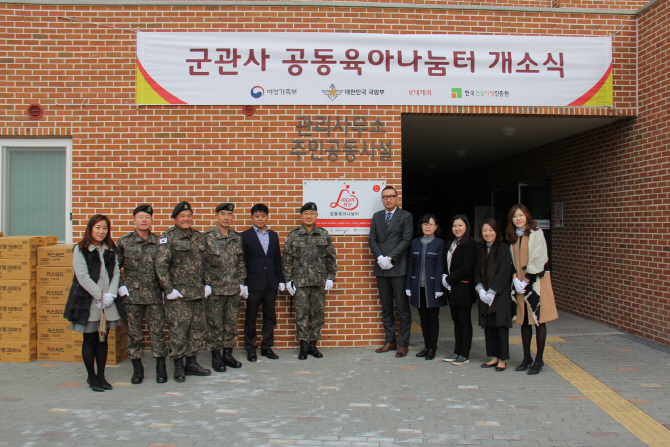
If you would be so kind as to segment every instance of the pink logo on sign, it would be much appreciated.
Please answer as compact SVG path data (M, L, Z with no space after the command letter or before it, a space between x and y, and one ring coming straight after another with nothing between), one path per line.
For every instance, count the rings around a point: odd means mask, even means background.
M356 196L354 191L349 191L350 185L346 185L345 189L341 190L338 197L336 201L330 204L331 208L341 207L346 210L352 210L358 207L359 202Z

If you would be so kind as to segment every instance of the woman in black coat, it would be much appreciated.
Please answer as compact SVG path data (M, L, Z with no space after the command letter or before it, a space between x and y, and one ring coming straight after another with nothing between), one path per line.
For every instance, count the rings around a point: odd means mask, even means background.
M452 236L445 255L445 273L442 278L442 282L445 288L450 292L449 301L455 336L455 345L453 354L443 360L458 365L469 363L469 355L472 343L473 329L471 318L471 309L476 300L473 271L477 257L477 244L470 236L470 224L468 218L462 214L458 214L451 219Z
M512 309L511 288L513 268L509 246L502 242L502 236L498 224L494 219L489 218L484 220L481 229L481 245L478 251L477 266L474 273L475 281L475 289L479 295L479 325L484 329L485 335L487 355L494 359L481 365L482 368L494 368L498 372L506 370L506 362L509 358L509 330L512 326Z
M425 346L416 356L423 357L427 360L433 360L436 352L439 333L439 313L440 307L446 305L447 301L443 296L443 291L440 276L444 269L444 241L436 236L440 234L436 216L427 213L420 219L419 230L424 236L416 238L412 241L409 254L406 284L406 293L410 298L411 305L418 309Z

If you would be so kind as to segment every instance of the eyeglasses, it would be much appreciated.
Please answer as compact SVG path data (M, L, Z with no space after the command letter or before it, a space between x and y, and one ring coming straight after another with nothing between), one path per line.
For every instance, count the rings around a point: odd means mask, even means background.
M431 223L427 222L429 223L424 223L421 225L426 226L435 226L435 224Z
M381 196L383 200L391 200L396 198L398 196L396 195L383 195Z

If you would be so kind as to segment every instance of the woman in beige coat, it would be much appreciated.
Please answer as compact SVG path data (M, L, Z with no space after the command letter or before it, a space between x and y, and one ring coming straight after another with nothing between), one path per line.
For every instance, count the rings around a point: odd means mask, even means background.
M546 322L557 319L558 315L551 286L550 272L545 270L548 259L547 248L543 233L532 218L528 209L523 204L517 204L512 207L508 215L507 236L514 266L512 298L516 303L516 317L514 322L521 325L521 332L524 355L522 363L517 367L515 371L524 371L530 366L529 375L539 374L544 364L543 359L543 353L546 342ZM531 355L532 324L536 326L536 340L537 348L536 357L534 363Z

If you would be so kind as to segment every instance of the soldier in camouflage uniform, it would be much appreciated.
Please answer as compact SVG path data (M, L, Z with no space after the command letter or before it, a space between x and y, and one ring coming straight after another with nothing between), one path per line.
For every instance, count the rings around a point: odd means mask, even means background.
M203 233L206 244L207 260L205 268L205 274L206 294L211 293L206 299L206 315L208 334L205 348L212 352L212 368L218 372L225 372L227 367L238 368L243 365L231 355L238 335L237 326L240 309L240 296L246 299L248 295L247 286L243 285L246 277L246 273L241 236L230 228L234 213L234 204L228 203L221 203L216 208L217 226ZM223 349L223 357L219 350Z
M128 341L127 348L128 355L132 362L134 371L130 383L141 384L144 377L144 371L142 363L142 333L141 329L143 317L146 317L147 329L150 335L152 353L156 361L156 383L167 383L167 376L165 359L168 354L164 331L165 313L161 288L155 272L155 262L158 250L159 237L151 231L153 208L147 204L136 207L133 213L133 220L136 226L135 231L128 233L117 241L117 258L123 273L121 286L118 290L118 297L125 297L123 301L127 314Z
M204 282L205 242L201 233L191 228L193 219L192 208L188 202L180 202L173 210L172 217L175 221L175 226L164 232L159 240L159 246L156 264L156 271L161 287L166 295L166 316L170 341L170 353L175 365L174 380L183 383L186 375L206 376L211 374L210 370L202 368L196 360L206 330L204 298L205 291ZM182 361L186 356L186 364Z
M315 225L318 216L317 207L313 202L307 202L301 209L302 226L290 232L285 242L282 263L282 268L287 290L295 296L296 318L296 338L300 343L300 353L298 358L303 361L310 354L317 359L323 357L316 347L317 341L321 339L321 330L324 324L325 291L332 289L337 270L336 255L330 235L326 230Z

